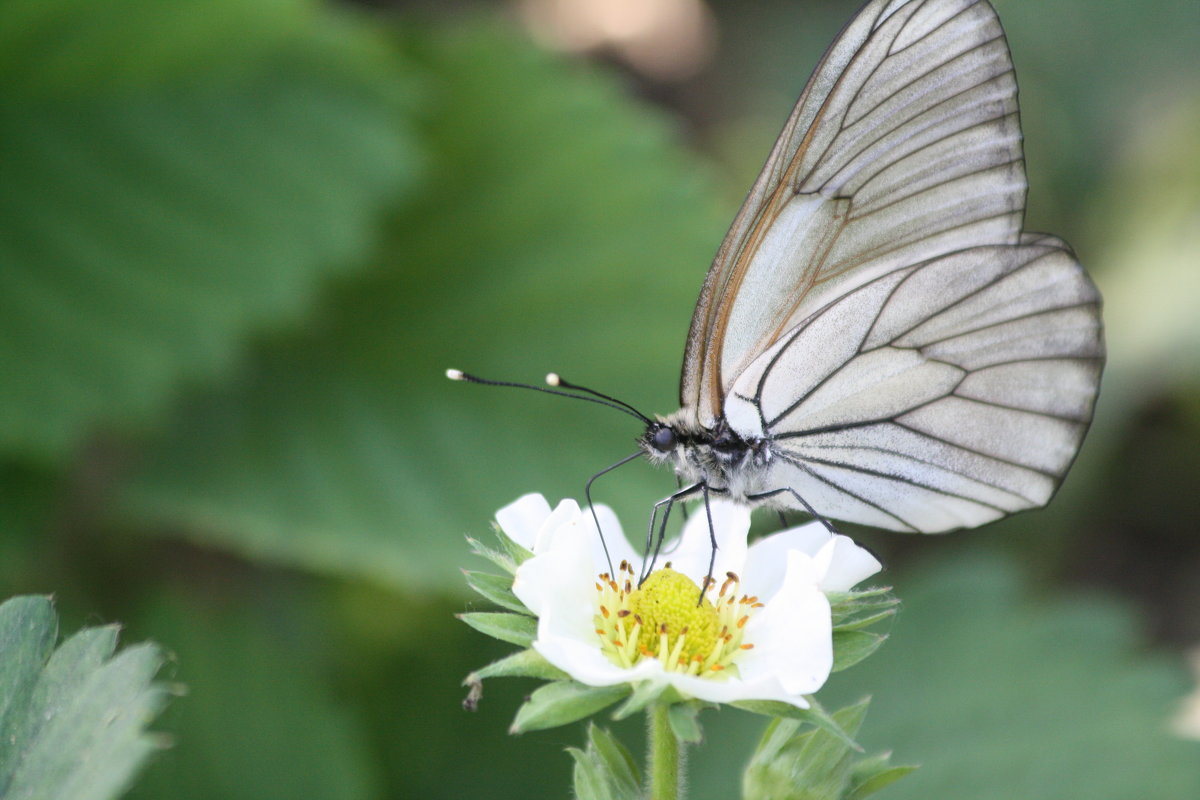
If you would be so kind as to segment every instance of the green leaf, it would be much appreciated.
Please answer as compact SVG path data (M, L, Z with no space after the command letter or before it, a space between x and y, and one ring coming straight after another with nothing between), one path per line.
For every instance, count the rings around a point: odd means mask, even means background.
M469 586L484 597L497 605L517 613L531 615L531 613L511 591L512 578L472 571L464 571L465 578Z
M334 11L315 15L306 3L279 0L277 10L224 0L211 10L200 0L166 4L132 0L111 4L48 0L24 3L14 24L0 24L0 42L13 43L19 73L0 71L0 89L7 89L0 125L5 152L4 192L0 196L0 374L22 378L0 382L0 447L45 460L61 457L98 426L140 427L162 415L179 382L219 376L230 369L248 332L295 322L327 278L360 262L376 237L373 225L381 209L413 187L417 164L412 134L404 123L410 79L379 57L377 40L340 22ZM173 54L182 57L174 80L127 80L131 73L152 74ZM96 80L109 87L104 92L49 92L48 87ZM233 39L233 61L185 54L190 45L212 57ZM257 14L261 20L230 38L230 26ZM260 7L224 18L221 10L244 5Z
M573 747L568 750L575 762L574 789L577 800L638 800L643 797L637 767L627 749L609 733L592 724L588 728L588 745L585 752Z
M124 509L164 522L162 529L261 558L377 579L392 585L461 590L455 569L463 557L457 531L477 529L503 504L534 487L553 498L580 494L585 478L610 461L615 439L632 435L629 418L521 392L448 382L443 371L451 365L502 377L530 378L565 363L598 386L638 403L672 404L674 377L662 365L676 363L696 291L728 220L700 180L705 170L685 153L660 116L637 106L613 81L551 57L494 24L460 23L456 31L408 29L412 57L426 77L421 133L433 149L426 191L392 219L370 275L340 285L311 331L262 343L243 372L225 390L196 394L174 420L171 435L153 449L125 498ZM661 489L631 469L604 482L601 497L622 497L640 514Z
M588 716L620 700L629 693L629 688L624 685L601 687L591 687L571 681L559 681L543 686L536 690L519 710L509 732L520 733L565 725Z
M264 47L277 48L305 37L312 14L312 4L306 0L174 0L168 4L149 0L107 0L103 4L82 0L8 0L0 26L0 72L10 91L17 89L26 95L67 96L135 89L180 79L215 64L242 64L261 55Z
M535 639L537 630L537 620L527 615L504 612L468 612L457 615L458 618L475 629L485 634L521 647L530 647Z
M903 775L888 765L888 756L859 757L844 737L825 729L803 730L800 720L778 719L770 723L743 776L743 789L745 800L847 800L864 797L886 784L886 775L894 781ZM835 726L852 734L857 732L866 713L867 700L833 713L832 719Z
M904 613L897 617L888 646L853 670L840 674L822 691L826 698L872 692L871 722L861 739L870 748L895 750L898 759L924 764L914 776L889 789L888 798L970 798L974 800L1009 800L1013 797L1164 800L1200 796L1200 744L1172 736L1165 721L1189 686L1181 666L1148 652L1136 635L1131 613L1096 597L1073 598L1034 596L1022 587L1015 566L995 553L960 554L958 559L895 578L904 601Z
M117 627L83 629L54 649L58 626L49 597L17 597L0 605L0 752L0 798L71 798L79 800L99 800L119 796L148 756L163 745L144 730L144 726L159 713L167 697L163 685L151 683L163 660L157 647L147 644L129 647L116 654Z

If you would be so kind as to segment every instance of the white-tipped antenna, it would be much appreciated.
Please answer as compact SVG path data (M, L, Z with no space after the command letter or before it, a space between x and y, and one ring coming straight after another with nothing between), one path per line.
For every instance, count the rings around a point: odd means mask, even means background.
M649 425L652 421L627 403L589 389L563 381L557 373L550 373L545 376L545 382L552 388L515 382L489 380L454 369L447 369L444 375L451 380L495 386L504 386L529 389L545 393L592 402L614 408L635 417ZM560 391L566 389L572 391Z

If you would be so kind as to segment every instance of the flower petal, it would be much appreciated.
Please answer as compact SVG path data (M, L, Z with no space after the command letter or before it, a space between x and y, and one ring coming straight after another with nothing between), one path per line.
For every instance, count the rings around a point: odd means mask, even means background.
M700 677L665 671L657 659L644 659L631 668L623 668L604 656L596 629L595 585L598 573L638 559L610 508L596 505L594 514L568 499L552 510L542 495L527 495L497 512L496 517L505 533L534 552L517 570L512 590L538 617L538 632L534 647L551 663L586 685L601 686L648 681L673 684L682 694L708 701L777 700L803 708L810 707L805 695L815 692L826 680L833 665L831 608L823 590L843 591L880 569L879 561L844 536L833 536L817 522L776 533L747 548L751 512L746 507L718 498L691 516L673 550L660 558L699 583L708 572L713 553L709 524L718 544L712 573L718 577L729 571L739 574L742 592L759 597L764 604L746 620L745 641L754 645L736 658L736 669L725 675Z
M597 634L592 630L589 607L588 630L581 632L572 612L560 613L563 609L553 609L539 619L538 635L533 647L552 664L567 673L574 679L587 685L604 686L649 679L662 672L661 666L656 660L644 660L631 669L622 667L609 660L600 649Z
M814 557L832 536L822 524L814 522L783 530L759 539L749 549L742 579L743 587L765 601L773 596L779 589L783 582L788 563L787 554L792 549Z
M824 591L847 592L858 583L882 570L882 565L870 552L854 543L850 538L843 535L836 535L823 547L816 557L820 574L819 587Z
M550 507L544 496L538 493L531 493L521 497L497 511L495 518L501 529L509 539L532 551L535 538L543 523L550 514Z
M747 700L770 700L788 703L802 709L810 708L810 704L803 695L787 691L776 678L769 677L753 681L736 678L724 680L676 674L667 674L668 681L683 694L703 700L716 703L729 703Z
M709 502L712 518L712 532L716 538L716 551L712 574L720 578L730 571L740 574L745 563L747 536L750 526L750 511L746 506L719 499L714 499ZM678 543L671 552L660 558L660 566L667 561L671 562L672 568L692 578L698 585L708 574L710 561L714 556L708 516L702 503L685 525Z
M597 503L593 506L601 531L597 531L591 514L585 509L581 511L588 537L592 544L594 573L609 572L618 569L623 560L634 565L640 562L640 557L633 549L624 534L620 522L610 507Z
M591 603L594 592L594 572L590 537L581 521L578 507L571 501L564 501L550 514L537 534L533 549L534 555L519 566L514 577L513 592L532 612L540 617L551 604L557 608L581 608L587 612L587 626L590 630Z
M754 648L745 652L737 665L743 681L751 683L770 677L776 678L786 693L793 694L812 694L825 682L833 666L831 611L828 600L818 586L818 566L810 556L795 549L787 553L786 575L778 591L748 621L745 631L745 640L754 644Z

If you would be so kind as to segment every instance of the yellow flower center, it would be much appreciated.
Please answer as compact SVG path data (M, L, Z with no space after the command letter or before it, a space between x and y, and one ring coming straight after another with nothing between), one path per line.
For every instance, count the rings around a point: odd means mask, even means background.
M635 587L636 573L627 562L621 564L617 578L602 573L597 583L595 624L602 651L617 665L628 668L646 658L658 659L666 670L718 678L736 673L736 655L754 646L743 642L744 627L754 610L762 605L755 597L738 596L739 580L732 572L716 592L711 584L701 596L701 590L689 577L672 569L669 563Z

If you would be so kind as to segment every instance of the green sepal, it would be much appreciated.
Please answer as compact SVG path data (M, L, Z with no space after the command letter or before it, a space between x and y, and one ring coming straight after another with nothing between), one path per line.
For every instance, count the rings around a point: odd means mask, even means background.
M556 681L566 679L568 675L550 663L537 651L530 648L513 653L469 674L464 683L499 677L525 677Z
M588 744L586 752L573 747L568 750L575 760L574 777L574 789L577 800L637 800L642 797L641 781L636 764L628 750L605 730L591 724L588 729Z
M857 589L844 592L830 591L826 593L830 600L831 604L836 605L852 602L862 602L887 598L889 603L894 604L894 596L891 596L892 586L875 586L862 589Z
M860 617L856 617L843 622L838 623L833 626L834 632L859 630L863 628L868 627L895 616L896 612L896 608L889 608L873 614Z
M627 684L603 687L591 687L573 681L565 680L548 684L537 689L519 709L510 728L510 733L520 733L565 725L593 714L624 698L630 691Z
M475 591L488 600L497 605L519 614L532 616L532 614L511 591L512 578L480 572L463 570L463 574L469 586Z
M890 587L875 587L859 592L832 593L827 594L831 607L831 616L834 630L845 630L864 627L883 620L894 615L899 601L891 592Z
M517 564L510 554L485 545L477 539L468 535L467 542L473 555L482 557L511 575L516 573ZM507 538L501 534L499 537L502 542Z
M858 663L876 651L883 643L887 639L886 635L851 629L834 631L832 639L834 659L832 671L837 672L845 669Z
M698 715L701 707L698 703L684 702L671 705L668 710L668 723L677 740L690 744L699 744L703 738L703 731L698 719Z
M468 687L469 691L463 702L463 707L469 711L475 711L482 698L483 690L483 680L495 677L528 677L546 680L562 680L568 678L567 674L552 665L539 653L530 648L509 655L469 674L463 681L463 685Z
M493 523L493 526L496 531L499 542L513 564L519 566L527 560L533 557L533 552L527 549L512 539L500 529L499 524Z
M652 704L672 704L683 700L682 696L669 684L652 681L642 681L635 686L630 696L613 714L613 720L622 720L642 711Z
M853 731L848 731L812 697L805 697L810 704L809 709L802 709L787 703L776 701L750 700L731 703L734 707L755 713L809 724L832 735L848 747L858 752L863 752L863 748L853 740Z
M537 620L529 616L507 612L467 612L455 616L481 633L524 648L530 647L535 640Z

